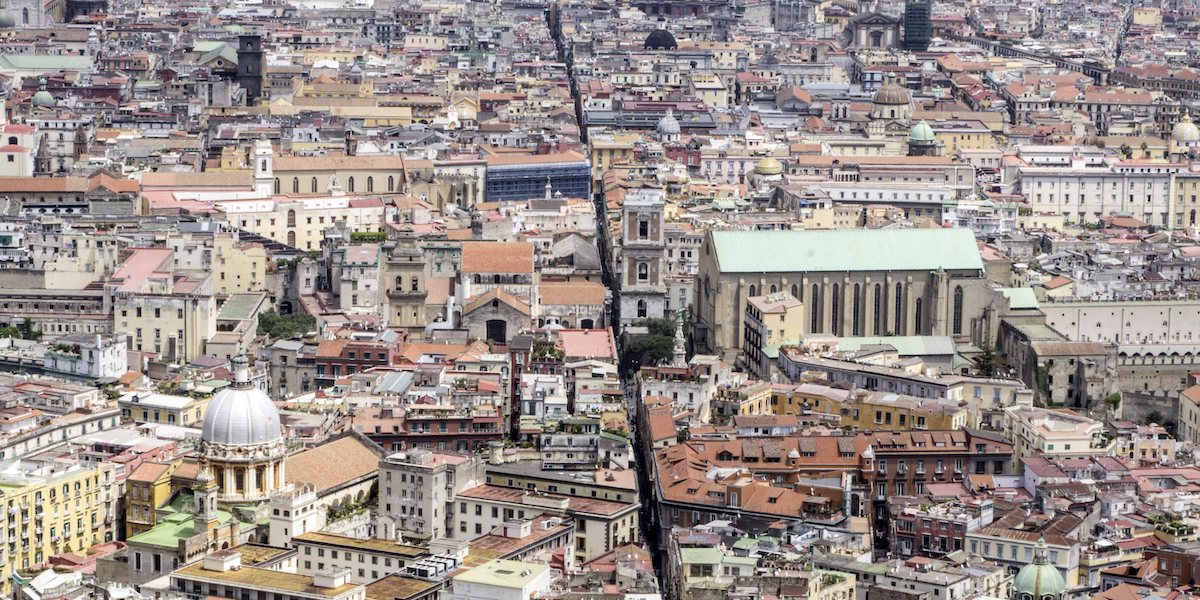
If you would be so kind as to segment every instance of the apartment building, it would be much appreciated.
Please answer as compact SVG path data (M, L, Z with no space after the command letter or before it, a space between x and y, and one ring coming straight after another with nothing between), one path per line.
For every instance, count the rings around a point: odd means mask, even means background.
M0 594L12 594L13 576L18 571L23 572L57 554L68 551L85 552L91 546L114 539L117 495L113 466L104 462L92 467L76 464L64 468L60 465L23 461L0 464L0 486L4 489L5 543L0 546Z

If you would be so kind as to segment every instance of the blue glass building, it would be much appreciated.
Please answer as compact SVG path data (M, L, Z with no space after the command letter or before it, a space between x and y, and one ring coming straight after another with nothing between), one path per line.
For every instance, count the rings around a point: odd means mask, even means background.
M516 201L543 198L546 192L546 185L549 180L553 194L574 198L590 199L591 169L587 159L576 153L568 155L554 155L562 160L552 159L547 155L527 156L528 162L518 162L519 157L505 157L501 160L488 160L485 185L485 201Z

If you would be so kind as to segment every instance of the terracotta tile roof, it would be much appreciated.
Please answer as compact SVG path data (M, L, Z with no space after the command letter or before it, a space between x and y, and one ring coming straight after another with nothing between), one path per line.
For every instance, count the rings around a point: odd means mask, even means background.
M150 462L144 462L127 478L132 481L151 483L156 481L170 468L169 464Z
M464 242L462 250L461 270L466 273L480 273L503 274L515 273L528 274L533 273L533 262L534 248L530 242Z
M538 289L541 304L546 305L603 305L608 290L600 283L588 281L576 281L574 282L543 282L539 284Z
M357 432L348 432L328 442L288 457L285 466L288 483L306 483L312 485L318 495L377 472L383 452L381 448Z

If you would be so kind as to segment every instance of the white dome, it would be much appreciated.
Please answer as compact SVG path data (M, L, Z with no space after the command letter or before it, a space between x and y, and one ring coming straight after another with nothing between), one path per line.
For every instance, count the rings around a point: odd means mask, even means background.
M235 383L218 392L210 403L205 415L201 439L207 443L228 446L250 446L279 441L282 437L282 429L279 414L274 404L266 394L248 382L248 368L244 357L234 358Z
M1200 130L1192 121L1186 112L1180 121L1174 127L1172 131L1172 139L1177 142L1190 143L1194 143L1200 141Z

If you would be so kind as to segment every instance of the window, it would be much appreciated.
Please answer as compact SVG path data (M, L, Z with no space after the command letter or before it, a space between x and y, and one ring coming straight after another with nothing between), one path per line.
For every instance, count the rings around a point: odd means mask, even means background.
M831 315L831 333L834 335L841 335L842 308L841 289L840 284L834 283L832 290Z
M852 307L852 335L857 336L862 335L861 318L861 293L860 284L855 283L853 288Z
M821 310L818 284L813 284L810 299L811 310L810 323L810 333L820 333L821 317Z
M649 267L648 263L644 262L638 262L637 265L637 279L640 281L648 281L649 277Z
M904 333L901 329L902 325L903 309L903 283L896 283L894 297L894 315L893 332L899 335Z
M914 324L917 335L924 335L924 328L922 322L923 299L918 297L915 301L914 318L915 322Z
M963 315L963 290L961 286L956 286L954 291L953 302L953 333L956 335L962 335Z
M883 334L885 316L886 314L884 304L886 301L883 297L883 288L882 284L876 283L874 286L873 309L873 335L879 336Z

